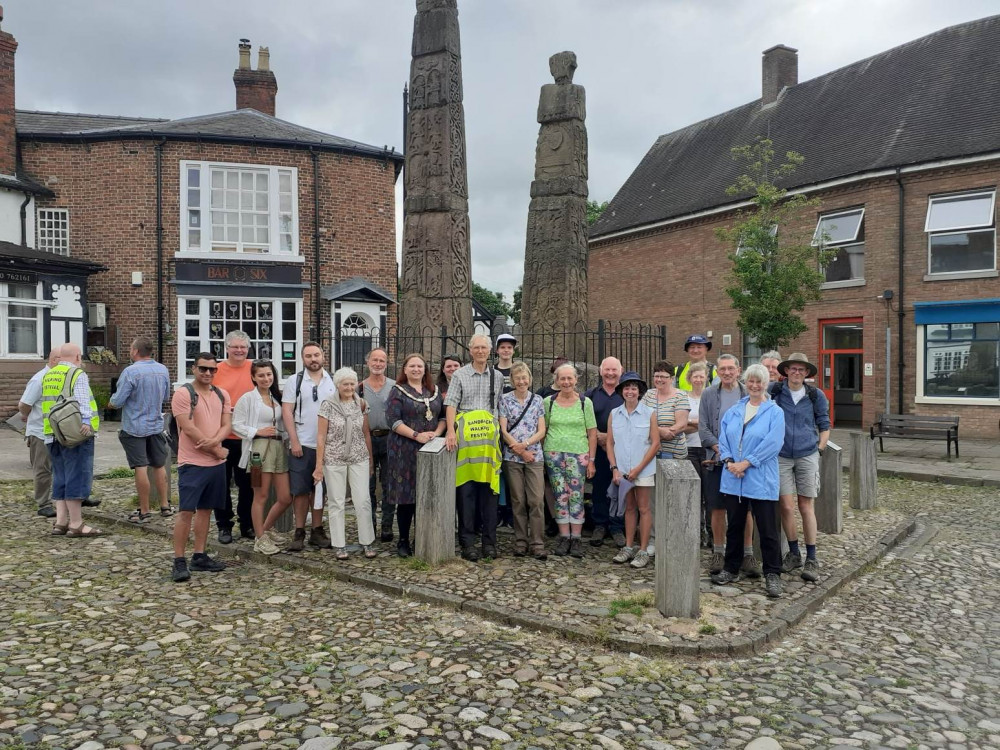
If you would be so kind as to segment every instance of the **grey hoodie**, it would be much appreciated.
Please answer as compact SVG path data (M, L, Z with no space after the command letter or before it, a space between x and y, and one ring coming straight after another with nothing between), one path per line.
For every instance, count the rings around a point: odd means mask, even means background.
M706 449L714 449L719 442L718 437L722 415L721 410L721 383L708 387L702 394L699 411L699 434L701 438L702 446ZM737 379L736 387L739 393L738 400L747 394L744 384Z

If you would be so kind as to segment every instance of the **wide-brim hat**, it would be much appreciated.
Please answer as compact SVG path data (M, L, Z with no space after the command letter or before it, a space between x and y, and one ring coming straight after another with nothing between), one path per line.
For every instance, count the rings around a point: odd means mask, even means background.
M699 334L695 334L688 337L683 347L685 352L687 352L690 345L693 344L701 344L706 346L707 350L712 350L712 342L705 336Z
M786 368L792 364L800 364L806 366L808 370L807 377L811 378L816 376L818 369L814 364L810 363L808 359L804 353L797 352L789 355L789 358L779 363L776 368L781 375L787 377Z
M638 383L640 394L640 398L648 391L648 387L646 383L636 371L627 371L622 376L615 390L618 395L621 395L624 386L630 382L634 382Z

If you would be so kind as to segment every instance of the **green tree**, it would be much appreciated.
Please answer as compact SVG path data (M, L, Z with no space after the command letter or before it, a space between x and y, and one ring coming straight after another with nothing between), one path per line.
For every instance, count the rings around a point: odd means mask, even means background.
M601 203L597 201L588 200L586 204L586 217L587 225L590 226L594 224L601 216L608 206L608 200Z
M773 165L775 155L772 140L759 138L752 144L732 148L732 155L746 170L726 192L733 197L748 196L753 206L738 213L734 225L716 230L717 236L733 250L729 257L733 264L726 292L739 315L737 324L745 335L753 337L762 350L784 347L809 328L798 315L808 302L819 299L824 276L820 269L833 253L820 252L811 243L811 235L804 236L790 227L803 209L817 204L816 199L807 199L802 195L788 196L786 190L776 186L776 182L791 175L805 160L796 152L786 152L783 164Z
M505 301L502 293L489 290L473 281L472 297L491 313L493 317L510 315L510 305Z
M513 294L513 302L510 308L510 315L515 323L520 323L522 302L522 289L523 285L519 285Z

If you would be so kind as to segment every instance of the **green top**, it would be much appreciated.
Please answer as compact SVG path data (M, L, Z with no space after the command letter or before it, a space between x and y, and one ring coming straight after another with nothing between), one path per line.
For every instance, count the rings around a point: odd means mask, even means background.
M563 406L555 402L556 395L545 398L546 433L543 444L544 452L561 452L579 455L589 453L587 430L597 427L593 404L589 398L583 398L583 409L578 401L569 406Z

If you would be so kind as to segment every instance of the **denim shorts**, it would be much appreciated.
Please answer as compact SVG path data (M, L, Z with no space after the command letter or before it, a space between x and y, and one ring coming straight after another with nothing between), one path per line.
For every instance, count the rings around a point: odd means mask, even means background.
M188 464L179 466L177 472L178 480L179 507L181 511L211 510L224 509L228 498L228 488L226 478L226 464L225 462L209 467Z
M66 447L54 441L48 445L52 468L52 500L83 500L90 496L93 478L94 445L96 441L92 438L72 447Z
M303 454L300 458L288 453L288 467L290 482L290 491L293 496L310 495L314 492L316 482L313 477L313 473L316 467L316 449L302 445Z

